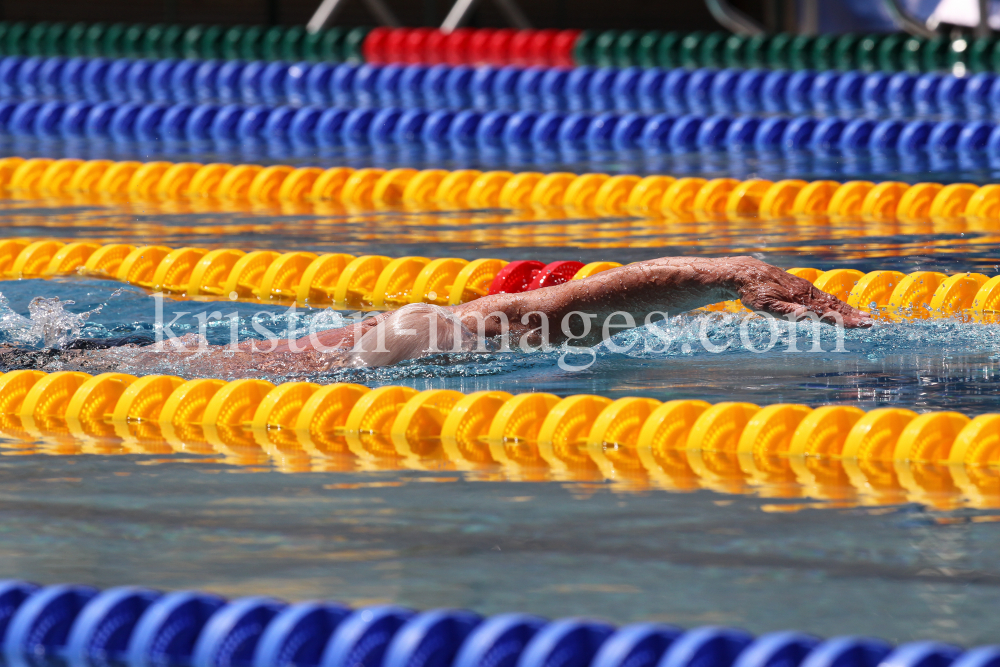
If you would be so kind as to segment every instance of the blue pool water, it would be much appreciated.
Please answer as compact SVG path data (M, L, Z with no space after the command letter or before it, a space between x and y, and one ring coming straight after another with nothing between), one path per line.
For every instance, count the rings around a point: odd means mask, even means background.
M268 594L294 599L329 597L355 603L389 601L418 607L465 606L485 614L519 609L550 616L593 615L619 622L660 619L685 626L713 623L739 625L755 632L793 628L824 634L870 634L896 641L930 637L972 646L995 639L993 612L1000 572L995 494L988 496L990 473L979 487L928 469L916 486L899 470L894 493L854 488L817 495L798 476L777 485L750 479L672 486L662 480L510 469L462 470L451 464L381 466L364 461L318 460L290 450L177 448L171 444L5 439L0 447L0 576L103 585L138 583L172 589L198 587L229 595ZM431 214L304 214L279 210L211 212L6 201L0 211L3 235L187 245L406 255L633 261L663 255L751 253L784 267L1000 272L1000 229L960 222L875 225L858 221L831 223L536 219L502 211ZM559 366L559 352L455 355L414 361L390 368L342 370L308 376L315 381L475 390L536 391L723 401L829 403L985 412L996 411L1000 374L1000 327L945 321L893 324L847 333L839 353L834 330L823 330L822 352L787 353L793 333L801 350L809 350L809 330L780 327L772 350L751 352L733 315L701 314L617 336L615 344L634 346L626 353L598 347L588 369L568 372ZM71 313L91 313L78 331L96 337L151 329L155 300L140 288L91 279L1 281L0 338L37 345L26 318L33 297L59 297ZM335 326L344 313L248 303L166 300L165 311L186 311L175 330L197 331L199 312L237 313L240 337L253 336L253 319L278 332ZM759 320L748 328L749 347L762 348L772 336ZM229 321L205 330L211 341L228 342ZM702 326L713 345L730 344L722 353L707 352L698 340ZM196 366L159 369L191 377L205 375Z

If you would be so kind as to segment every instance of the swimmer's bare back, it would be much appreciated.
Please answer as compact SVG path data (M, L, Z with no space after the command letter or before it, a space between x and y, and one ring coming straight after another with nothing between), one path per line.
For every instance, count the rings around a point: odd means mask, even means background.
M531 346L544 344L557 345L572 337L573 345L594 345L605 335L601 322L615 313L614 331L620 331L630 321L620 314L629 313L634 326L641 326L652 313L672 316L723 301L739 299L750 310L784 318L801 319L817 317L824 322L852 328L872 326L871 316L814 287L811 283L751 257L715 258L673 258L648 260L602 272L589 278L523 293L486 296L468 303L447 308L469 331L488 339L509 332L511 344L517 345L525 335ZM184 366L188 373L202 372L225 375L242 375L254 370L283 374L308 373L338 365L338 355L352 349L359 340L393 315L385 312L347 327L319 332L293 341L243 341L236 350L229 346L178 347L169 343L146 348L80 351L80 361L89 367L110 370L127 355L130 366L148 366L147 372L168 372L174 361ZM588 335L583 335L583 317L572 313L592 316Z

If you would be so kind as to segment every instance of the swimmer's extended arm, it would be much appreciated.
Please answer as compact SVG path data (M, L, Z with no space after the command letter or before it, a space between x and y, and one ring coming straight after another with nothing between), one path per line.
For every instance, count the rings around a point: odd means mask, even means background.
M782 317L806 318L812 313L831 325L840 320L848 328L871 326L872 322L868 314L855 309L831 295L817 289L809 282L751 257L717 258L690 258L678 257L649 260L605 271L586 279L524 293L491 295L451 308L470 330L491 337L503 334L503 316L515 343L524 335L541 329L543 314L549 321L549 343L556 344L566 339L562 329L564 318L571 312L583 312L594 316L589 337L575 339L575 344L590 345L600 342L604 320L613 313L629 313L637 325L642 325L650 313L661 312L671 316L723 301L740 299L749 309ZM390 315L383 313L353 325L317 333L315 337L292 342L292 348L312 347L315 342L326 348L350 349L361 336ZM582 318L575 316L567 320L574 337L583 332ZM614 321L615 331L620 330L625 320L619 316ZM282 342L275 351L289 351L288 344ZM528 341L533 345L541 343L541 339Z
M555 344L567 339L561 324L567 320L574 337L583 333L582 317L577 316L564 320L569 313L578 312L594 315L589 335L575 342L589 346L601 340L604 320L614 313L629 313L639 327L650 313L661 312L671 316L723 301L740 299L747 308L784 318L802 319L814 314L830 325L841 321L848 328L871 326L872 321L868 314L853 308L835 297L817 289L809 282L751 257L728 258L663 258L641 262L605 271L586 279L524 293L488 296L454 308L471 331L476 332L481 320L485 322L485 336L502 334L502 313L506 316L513 342L526 333L541 330L543 315L548 318L549 342ZM626 322L620 315L614 320L615 332ZM541 339L529 341L533 344L541 343Z

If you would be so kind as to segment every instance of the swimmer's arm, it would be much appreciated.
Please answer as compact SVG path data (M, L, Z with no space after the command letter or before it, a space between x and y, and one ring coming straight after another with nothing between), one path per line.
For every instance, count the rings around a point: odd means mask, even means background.
M525 293L486 296L466 304L450 307L474 334L480 330L485 338L503 335L502 319L497 313L505 313L515 343L525 334L540 327L540 315L530 315L527 326L521 322L523 316L533 312L545 312L558 335L563 314L577 310L610 314L616 310L631 310L640 305L634 295L637 291L646 292L654 285L657 295L647 298L652 303L669 293L673 307L671 315L690 310L712 303L737 297L720 290L718 260L704 259L667 258L638 263L604 272L587 279ZM314 333L291 342L280 342L271 352L279 353L307 349L350 349L366 333L392 313L385 312L344 327ZM631 301L630 308L609 306L620 301ZM249 351L254 342L246 341L239 346ZM564 339L550 336L551 343ZM651 310L665 310L662 306Z
M592 345L601 340L604 321L614 313L628 313L638 327L643 325L647 316L656 312L671 316L723 301L739 299L750 309L783 318L802 319L814 314L830 325L841 321L848 328L869 326L873 323L868 315L849 306L835 297L819 290L807 281L753 258L735 257L731 258L663 258L641 262L605 271L586 279L519 294L488 296L453 308L472 332L482 331L488 337L503 334L503 316L506 316L513 343L530 332L529 341L533 346L542 342L536 333L542 326L543 315L548 321L549 343L558 344L567 338L561 327L565 319L575 337L583 333L582 317L565 318L571 313L582 312L592 316L590 334L573 342L582 345ZM620 330L627 320L623 315L613 319L611 334Z

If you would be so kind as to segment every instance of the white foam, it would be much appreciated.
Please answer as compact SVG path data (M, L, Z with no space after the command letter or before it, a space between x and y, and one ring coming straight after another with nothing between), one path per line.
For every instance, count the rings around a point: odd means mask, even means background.
M32 299L28 306L29 313L28 317L21 316L11 308L5 296L0 292L0 335L11 343L22 346L49 348L59 348L79 336L90 316L99 312L103 306L81 313L71 313L65 307L74 304L72 300L62 301L57 297L48 298L39 296Z

